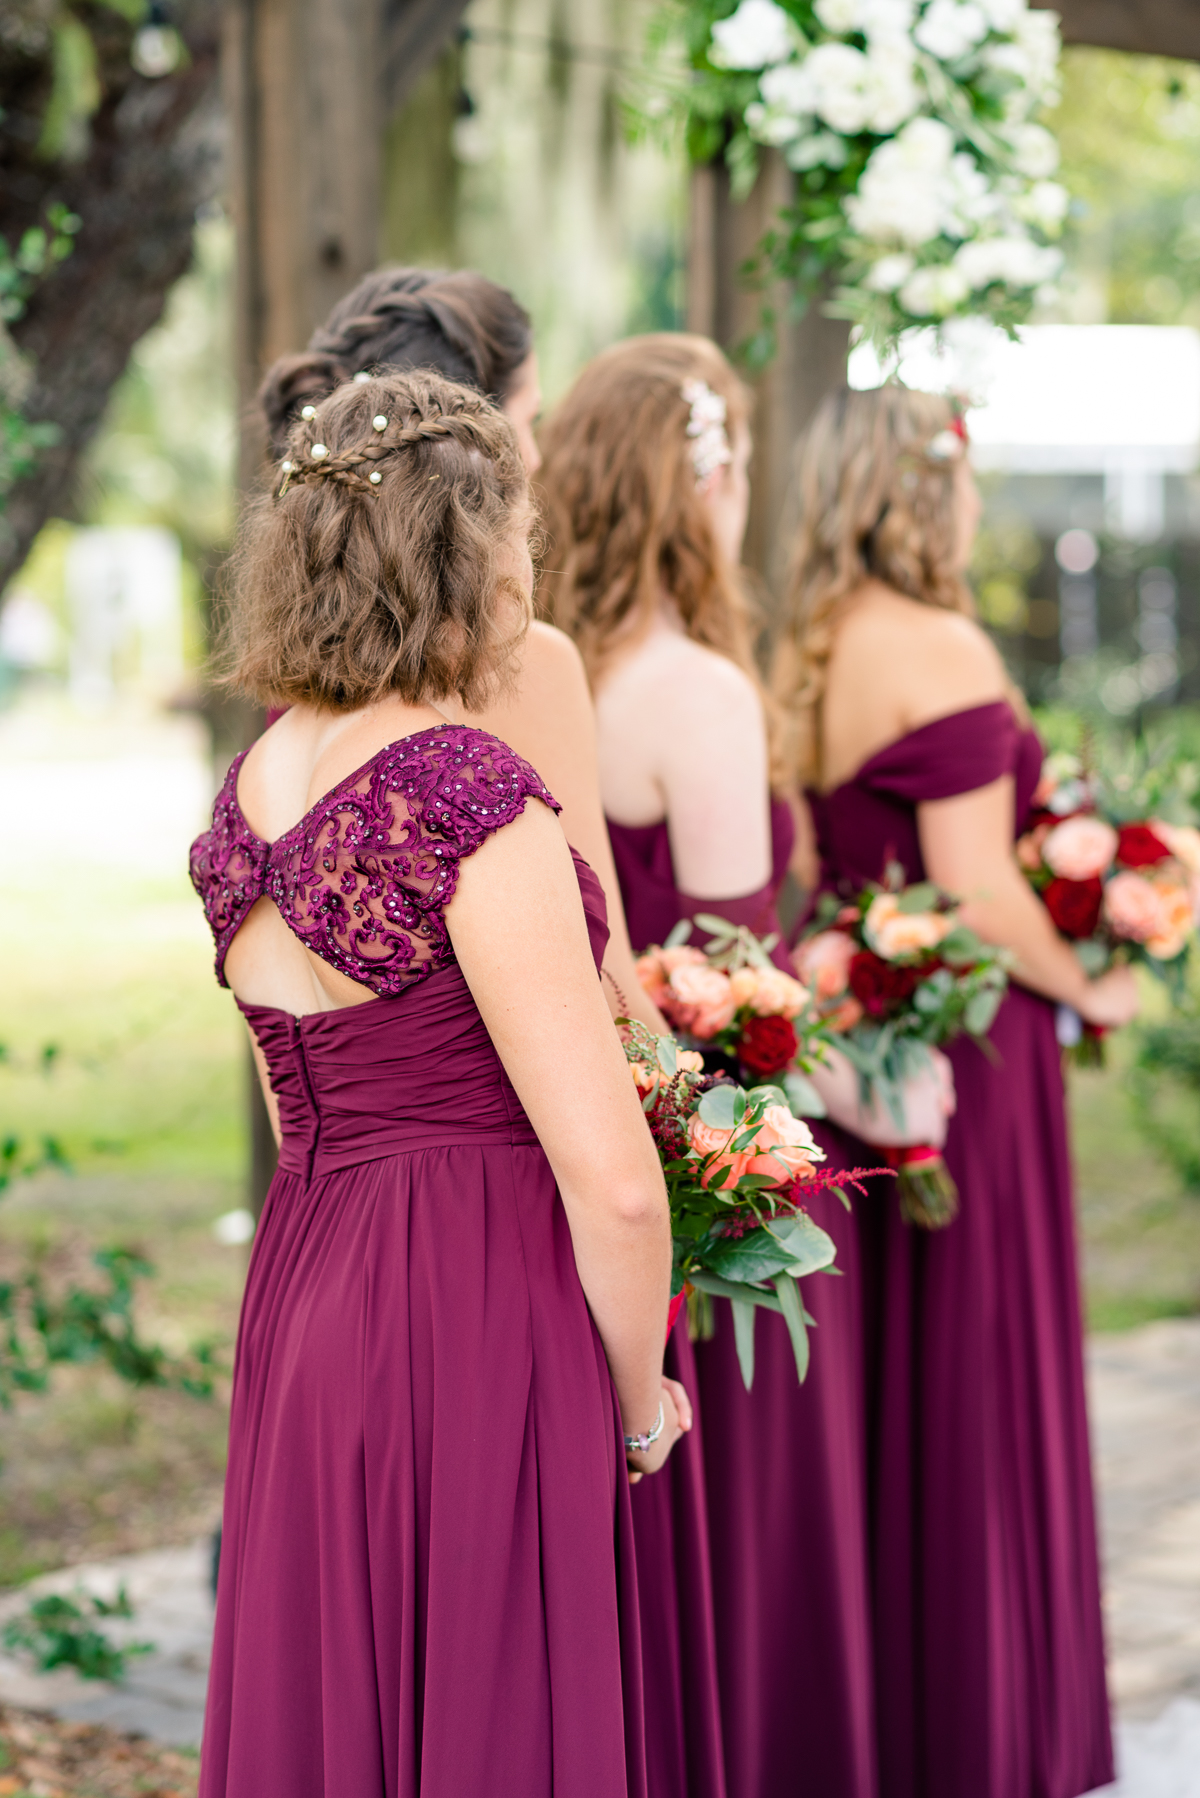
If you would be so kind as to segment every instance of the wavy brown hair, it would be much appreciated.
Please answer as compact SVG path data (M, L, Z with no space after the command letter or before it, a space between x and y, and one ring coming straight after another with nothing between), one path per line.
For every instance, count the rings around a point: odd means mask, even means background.
M892 382L871 391L843 388L826 398L798 447L794 514L799 516L772 684L785 721L785 759L793 775L809 785L820 782L820 712L842 603L872 578L921 603L974 617L974 598L956 566L957 512L954 471L959 457L930 454L930 446L956 423L951 401Z
M481 709L502 679L529 623L531 599L504 570L505 553L529 519L528 484L511 425L480 393L430 373L390 371L368 381L342 386L291 431L284 460L271 471L269 488L247 504L230 564L222 658L226 682L265 704L307 703L339 710L354 710L394 694L412 704L457 693L468 709Z
M616 649L631 644L651 625L664 589L673 597L689 637L728 657L755 678L747 598L738 572L720 556L696 479L687 432L691 407L681 394L684 383L698 378L726 400L729 436L749 418L749 394L716 346L701 336L662 333L626 339L593 358L551 416L540 438L544 459L537 481L543 504L547 561L538 597L551 621L576 638L594 687Z
M470 269L451 272L395 266L372 271L335 305L325 322L314 331L305 352L280 357L269 370L257 395L267 424L272 455L283 456L289 431L306 404L317 404L358 373L388 367L434 369L450 380L479 390L500 405L509 394L516 374L533 350L530 316L509 291Z

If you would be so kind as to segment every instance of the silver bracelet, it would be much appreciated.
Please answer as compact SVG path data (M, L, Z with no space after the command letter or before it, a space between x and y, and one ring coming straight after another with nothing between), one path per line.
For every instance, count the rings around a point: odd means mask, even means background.
M635 1435L623 1435L624 1445L627 1452L645 1452L660 1436L664 1427L664 1409L661 1400L653 1427L649 1432Z

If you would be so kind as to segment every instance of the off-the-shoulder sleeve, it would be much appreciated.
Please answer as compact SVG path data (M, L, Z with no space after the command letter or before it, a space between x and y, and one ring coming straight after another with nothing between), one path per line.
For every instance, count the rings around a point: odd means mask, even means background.
M1019 754L1020 729L1008 701L999 701L951 714L919 728L877 754L860 771L856 781L914 804L951 797L981 788L1014 771Z

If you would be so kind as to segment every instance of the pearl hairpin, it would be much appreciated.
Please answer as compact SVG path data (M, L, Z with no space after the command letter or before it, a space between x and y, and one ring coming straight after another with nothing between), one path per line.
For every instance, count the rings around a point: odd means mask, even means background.
M373 427L376 432L383 432L387 428L389 421L386 416L379 414L374 417L373 422Z
M358 371L353 378L354 383L359 384L365 383L371 380L371 374L367 371Z
M327 447L322 443L316 443L311 446L310 455L314 460L321 460L328 456L329 452Z
M371 484L376 485L380 484L382 480L382 474L378 471L373 471L368 478Z
M301 415L302 420L308 421L315 417L316 409L313 405L309 404L302 408Z
M290 460L286 460L281 463L281 471L286 475L294 471L294 465Z

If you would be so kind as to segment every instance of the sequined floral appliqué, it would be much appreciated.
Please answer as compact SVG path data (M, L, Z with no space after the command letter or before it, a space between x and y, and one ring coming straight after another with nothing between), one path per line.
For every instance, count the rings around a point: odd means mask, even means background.
M193 843L189 869L215 939L217 977L225 986L224 964L229 945L252 906L264 895L272 899L287 924L308 949L379 996L391 996L454 960L443 914L456 889L459 866L497 829L515 820L531 796L560 809L533 768L497 738L466 726L446 726L417 733L388 746L324 797L290 830L269 845L250 830L237 801L237 779L246 751L235 759L214 806L213 826Z

